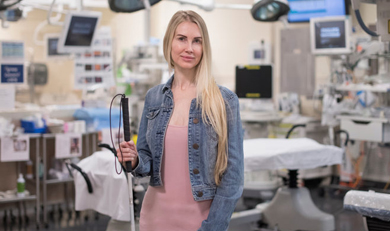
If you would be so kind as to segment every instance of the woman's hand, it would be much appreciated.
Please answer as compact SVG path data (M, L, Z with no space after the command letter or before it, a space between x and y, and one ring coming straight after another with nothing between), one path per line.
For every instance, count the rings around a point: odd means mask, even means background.
M128 142L124 141L120 143L120 149L119 146L116 150L119 162L123 164L125 167L125 162L130 161L131 161L132 167L133 170L138 164L138 153L136 147L136 146L132 140ZM123 160L122 158L123 155Z

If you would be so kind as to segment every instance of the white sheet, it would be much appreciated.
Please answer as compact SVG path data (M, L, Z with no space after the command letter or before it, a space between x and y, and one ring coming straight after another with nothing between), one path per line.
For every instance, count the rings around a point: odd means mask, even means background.
M122 173L118 176L115 169L114 155L109 151L100 151L80 161L77 165L89 176L93 189L93 193L89 194L86 182L80 173L73 171L76 195L75 198L75 208L77 211L91 209L103 214L110 216L113 219L121 221L130 221L129 193L128 189L126 176ZM120 171L120 164L116 159L118 171Z
M295 139L254 139L244 140L244 161L245 171L287 169L310 169L318 167L338 164L342 163L343 150L338 147L327 145L322 145L311 139L305 138L299 138Z
M383 193L377 193L373 191L366 192L362 191L351 190L345 195L344 202L344 208L350 210L355 211L365 216L378 218L386 221L390 221L390 195Z

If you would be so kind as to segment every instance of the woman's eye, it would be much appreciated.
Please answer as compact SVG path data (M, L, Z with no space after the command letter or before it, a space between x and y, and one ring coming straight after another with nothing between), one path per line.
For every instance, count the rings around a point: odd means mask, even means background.
M195 40L195 43L201 43L201 40Z
M180 41L184 41L186 39L183 37L179 37L179 38Z

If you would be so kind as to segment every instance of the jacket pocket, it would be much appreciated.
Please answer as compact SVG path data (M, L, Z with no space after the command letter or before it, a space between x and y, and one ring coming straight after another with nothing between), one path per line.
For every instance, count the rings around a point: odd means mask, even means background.
M147 128L146 137L149 144L150 146L150 140L153 128L156 126L157 116L159 114L160 110L160 108L153 108L149 109L147 114L146 115L147 120L148 118L148 123Z

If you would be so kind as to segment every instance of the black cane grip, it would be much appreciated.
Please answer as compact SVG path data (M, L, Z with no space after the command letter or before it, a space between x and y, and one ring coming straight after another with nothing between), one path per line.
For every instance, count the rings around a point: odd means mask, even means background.
M123 117L123 125L124 135L124 139L126 142L130 141L130 130L129 115L128 102L128 98L123 97L121 100ZM131 161L127 161L126 164L126 168L127 172L131 172L132 170Z

